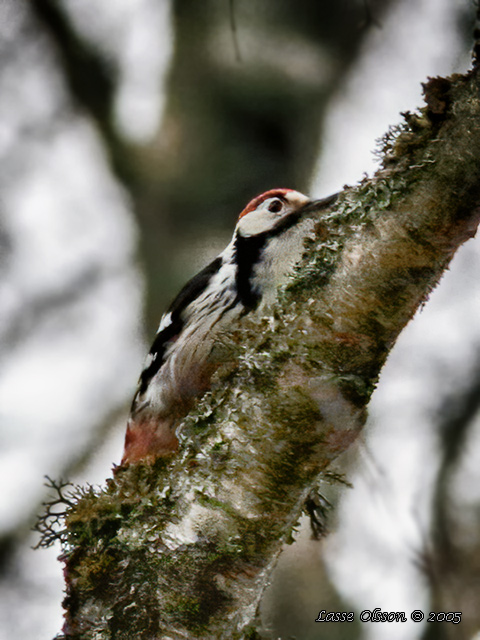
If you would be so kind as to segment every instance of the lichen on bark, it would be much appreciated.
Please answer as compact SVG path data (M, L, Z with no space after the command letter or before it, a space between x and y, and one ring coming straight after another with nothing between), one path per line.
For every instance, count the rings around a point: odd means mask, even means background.
M382 165L374 177L342 192L334 208L319 217L315 236L308 240L303 261L281 294L273 318L246 318L241 328L225 338L225 348L236 356L217 371L212 388L184 421L180 452L155 464L120 468L102 490L88 490L67 510L63 557L67 587L64 638L79 640L183 638L207 639L260 637L256 610L264 587L283 543L288 539L302 511L305 498L330 463L358 436L365 419L366 407L387 356L401 330L428 297L459 245L474 234L480 215L480 107L478 74L431 80L425 87L426 105L418 114L405 114L402 125L384 140Z

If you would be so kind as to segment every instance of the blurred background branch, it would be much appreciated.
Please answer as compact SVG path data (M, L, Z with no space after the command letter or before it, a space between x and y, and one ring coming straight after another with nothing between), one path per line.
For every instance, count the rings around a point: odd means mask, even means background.
M82 110L92 117L99 129L112 167L122 181L129 184L131 178L128 163L128 148L114 121L114 104L118 86L117 71L115 61L106 57L93 43L86 40L73 24L66 5L59 0L29 0L32 16L53 45L60 68L72 101Z
M463 611L464 623L460 630L440 629L438 625L426 630L424 638L473 638L479 627L477 589L480 572L480 549L478 537L479 518L455 503L459 489L458 477L466 460L467 453L475 444L475 429L480 413L480 379L479 352L477 347L475 367L467 372L467 377L458 381L449 394L439 400L439 407L436 419L438 425L439 453L439 463L433 496L431 531L431 542L425 550L424 568L431 586L432 608L438 611Z

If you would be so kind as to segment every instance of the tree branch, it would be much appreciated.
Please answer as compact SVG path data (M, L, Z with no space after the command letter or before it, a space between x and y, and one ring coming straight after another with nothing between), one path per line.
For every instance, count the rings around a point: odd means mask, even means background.
M51 39L59 54L58 61L63 68L65 79L71 95L82 108L94 119L100 130L106 143L105 147L113 169L126 185L132 188L135 186L136 179L129 156L129 148L116 130L112 113L117 81L115 68L92 46L87 43L75 29L68 17L68 13L58 0L29 0L29 4L34 15Z
M478 363L464 379L457 381L457 388L446 397L440 399L436 417L440 442L440 455L432 508L431 545L426 546L422 567L429 581L431 608L435 611L462 611L462 638L473 637L480 624L480 613L478 609L478 586L479 566L477 560L480 551L479 537L465 536L465 523L475 510L464 498L463 493L453 495L452 488L456 475L461 468L480 408L480 367ZM459 639L458 633L445 629L443 637ZM423 638L439 638L435 635L429 636L426 629Z
M63 555L67 585L65 639L77 639L232 638L259 638L257 608L264 587L283 543L290 538L309 492L329 463L355 440L365 420L366 408L383 364L398 335L439 280L457 248L474 234L480 215L480 109L478 72L430 81L425 85L426 106L419 115L405 114L403 124L384 138L382 167L372 179L344 191L334 209L319 221L315 239L309 241L305 259L281 297L276 320L247 318L238 334L225 337L225 351L237 353L235 367L227 362L217 374L214 386L184 422L182 447L177 455L154 465L120 468L104 490L87 492L66 514L67 537Z

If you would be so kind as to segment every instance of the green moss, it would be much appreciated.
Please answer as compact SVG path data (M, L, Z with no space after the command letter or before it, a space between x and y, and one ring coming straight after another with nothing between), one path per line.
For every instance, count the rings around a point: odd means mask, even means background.
M209 496L197 490L196 494L199 504L206 507L214 509L218 509L222 511L232 518L237 518L238 516L237 512L234 510L230 504Z

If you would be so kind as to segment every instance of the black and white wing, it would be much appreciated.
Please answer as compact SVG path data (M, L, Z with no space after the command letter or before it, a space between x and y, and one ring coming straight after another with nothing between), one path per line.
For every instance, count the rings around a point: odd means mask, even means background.
M147 389L149 384L165 362L168 347L172 345L181 333L187 320L185 313L190 304L202 295L209 285L213 277L220 270L223 257L219 256L191 279L181 290L161 319L158 331L146 359L144 368L140 376L136 393L132 405L132 413L134 412L138 401Z

